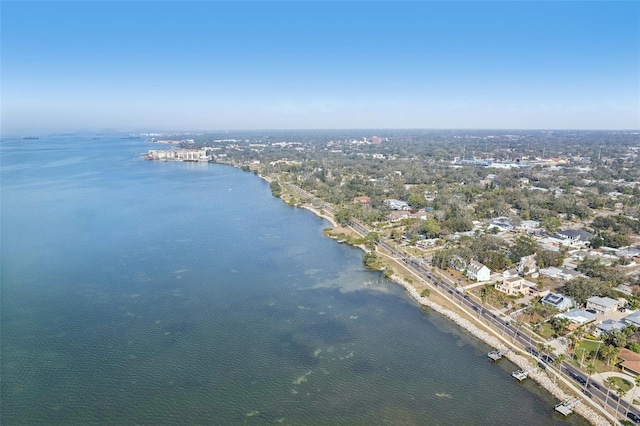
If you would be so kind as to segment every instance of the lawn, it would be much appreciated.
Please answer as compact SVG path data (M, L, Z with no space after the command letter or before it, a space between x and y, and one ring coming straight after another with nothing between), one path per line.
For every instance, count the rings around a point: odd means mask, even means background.
M603 344L603 342L597 341L585 340L583 340L576 346L575 351L577 354L581 354L583 350L584 352L585 350L585 355L587 355L592 352L595 354L595 353Z
M613 389L621 388L624 392L627 392L634 387L633 383L630 382L620 377L611 376L610 378L612 379L614 384L610 387Z
M545 338L545 339L549 339L553 337L554 333L555 333L553 329L547 322L540 324L540 326L535 330L537 334Z
M598 372L603 371L609 371L611 368L611 366L607 366L604 362L593 358L589 358L591 353L594 357L599 348L601 348L603 344L602 342L587 340L583 340L574 348L574 353L577 359L572 360L573 364L579 368L581 361L583 364L583 366L591 362L595 364Z

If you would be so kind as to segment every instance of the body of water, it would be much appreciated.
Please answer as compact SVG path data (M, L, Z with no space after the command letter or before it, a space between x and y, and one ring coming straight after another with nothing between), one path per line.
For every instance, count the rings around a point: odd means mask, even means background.
M327 222L270 196L269 185L255 176L224 165L143 161L138 154L153 147L141 140L68 136L32 140L4 139L1 148L1 424L6 425L51 424L354 424L503 425L586 424L575 415L567 419L553 413L556 400L532 382L516 383L509 374L517 368L505 360L493 365L485 354L492 349L434 313L421 309L396 285L384 282L380 274L364 270L360 251L321 236Z

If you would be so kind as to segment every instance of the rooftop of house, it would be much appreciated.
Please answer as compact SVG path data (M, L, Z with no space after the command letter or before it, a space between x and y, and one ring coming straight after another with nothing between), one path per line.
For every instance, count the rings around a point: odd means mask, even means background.
M628 322L632 322L636 324L640 324L640 311L637 311L623 318L623 320Z
M574 322L581 323L596 320L596 315L592 313L582 309L575 309L559 314L555 316L567 318Z
M477 272L483 268L488 268L483 264L474 260L471 260L468 265L468 269L473 271L476 272Z
M632 371L637 374L640 374L640 354L637 353L625 348L621 348L620 351L619 356L623 361L620 365L625 368Z
M567 238L586 240L587 240L594 237L594 235L593 234L583 230L574 230L568 229L570 230L563 230L556 233L562 237Z
M548 294L542 298L541 302L544 303L550 304L554 306L559 306L566 300L572 302L570 303L574 302L569 297L556 293L550 293Z
M626 327L625 323L620 321L609 319L604 321L603 321L596 325L595 327L599 329L604 332L610 332L608 331L618 330L622 329Z
M587 299L587 303L595 304L595 305L607 307L617 306L618 305L618 301L614 299L607 297L593 296Z

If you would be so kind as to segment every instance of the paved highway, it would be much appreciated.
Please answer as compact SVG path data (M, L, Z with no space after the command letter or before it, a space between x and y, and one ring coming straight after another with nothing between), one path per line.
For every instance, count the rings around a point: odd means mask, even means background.
M408 268L423 279L450 296L452 300L464 307L470 312L474 312L480 318L486 320L489 325L496 328L504 337L510 339L513 344L517 343L523 347L530 353L537 357L541 366L546 369L546 363L552 363L554 358L545 354L541 359L537 350L538 341L534 339L528 334L520 331L517 323L502 319L466 294L460 292L453 286L434 274L420 262L414 259L410 259L381 239L376 239L375 244L384 249L393 257L404 264ZM622 417L630 412L640 417L640 411L623 399L619 403L617 394L600 384L587 380L587 375L572 365L567 361L563 361L559 367L561 372L576 382L577 386L582 388L584 394L601 405L610 407L613 411L617 411ZM367 235L371 232L358 222L352 221L347 224L363 235ZM317 200L314 196L303 190L292 185L286 185L292 190L308 198ZM320 202L323 209L332 214L335 210L330 206Z
M434 274L420 262L414 259L410 259L381 239L377 239L376 244L387 251L392 256L403 263L409 269L425 280L449 295L453 301L476 313L478 317L486 320L489 325L497 329L502 336L520 345L539 359L540 365L546 369L546 363L552 363L554 358L545 354L544 359L540 358L536 348L539 342L526 333L520 331L516 322L502 319L466 294L460 292L452 285ZM640 411L623 399L618 405L618 396L615 392L601 385L591 381L587 382L587 375L572 365L567 361L563 361L559 367L560 371L575 381L577 386L582 388L583 393L588 397L604 406L608 406L622 416L629 412L640 416ZM364 227L356 222L352 222L348 224L362 234L366 235L370 232Z

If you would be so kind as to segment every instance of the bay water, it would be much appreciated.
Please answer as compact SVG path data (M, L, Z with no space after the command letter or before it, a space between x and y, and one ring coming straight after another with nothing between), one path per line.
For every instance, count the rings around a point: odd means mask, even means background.
M292 207L271 196L268 184L254 175L224 165L143 161L139 154L156 147L137 139L122 139L116 135L97 138L70 135L28 140L4 138L0 150L1 171L0 418L2 425L65 424L231 425L236 424L542 425L587 423L575 415L565 419L552 410L556 400L533 382L516 383L509 374L518 368L506 360L492 364L486 355L491 348L437 314L419 307L400 287L363 268L361 251L325 238L321 230L330 224L305 210Z

